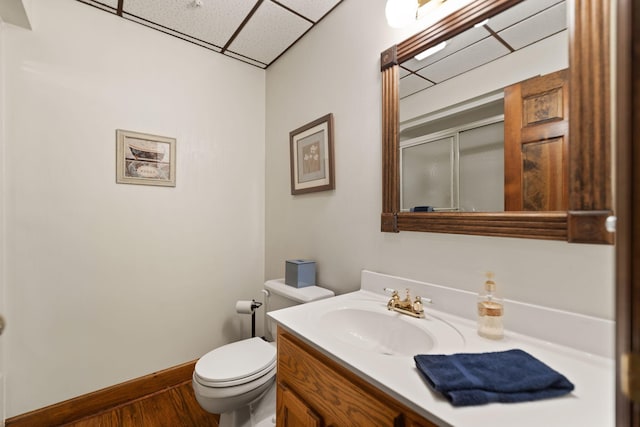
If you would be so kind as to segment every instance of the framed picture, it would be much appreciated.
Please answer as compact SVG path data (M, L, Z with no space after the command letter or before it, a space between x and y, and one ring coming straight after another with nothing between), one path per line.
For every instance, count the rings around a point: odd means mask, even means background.
M167 137L146 134L118 129L116 133L116 179L117 183L164 186L175 187L176 183L175 175L176 155L176 139Z
M334 170L333 125L333 115L329 114L290 132L291 190L292 195L335 189Z

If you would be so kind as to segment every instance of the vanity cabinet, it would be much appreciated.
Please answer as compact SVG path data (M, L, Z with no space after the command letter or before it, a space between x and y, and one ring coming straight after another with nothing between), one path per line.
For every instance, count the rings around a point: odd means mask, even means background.
M437 427L375 387L358 377L340 364L321 353L291 334L279 327L277 340L278 350L277 373L277 427L364 426L419 427Z

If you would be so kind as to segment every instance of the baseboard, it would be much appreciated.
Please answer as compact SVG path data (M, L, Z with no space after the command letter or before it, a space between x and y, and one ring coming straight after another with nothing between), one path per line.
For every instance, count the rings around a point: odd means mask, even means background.
M5 427L58 426L75 421L147 396L183 383L191 379L196 360L186 363L87 394L26 413L9 418L5 420Z

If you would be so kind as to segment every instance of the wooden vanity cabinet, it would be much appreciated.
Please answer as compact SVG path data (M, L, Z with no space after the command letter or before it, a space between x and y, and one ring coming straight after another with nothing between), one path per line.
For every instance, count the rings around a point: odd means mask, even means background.
M319 352L291 334L279 328L278 332L277 391L277 427L377 426L402 427L437 427L435 425L360 378L338 363Z

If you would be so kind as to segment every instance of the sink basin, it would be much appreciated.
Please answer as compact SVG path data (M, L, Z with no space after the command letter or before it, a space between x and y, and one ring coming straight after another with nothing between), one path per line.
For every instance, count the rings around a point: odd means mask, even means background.
M343 308L326 312L321 316L320 321L326 331L334 338L346 344L366 351L389 356L412 356L418 354L441 352L453 352L465 345L463 338L455 328L440 320L428 315L426 319L415 319L390 311L375 311L351 308Z

